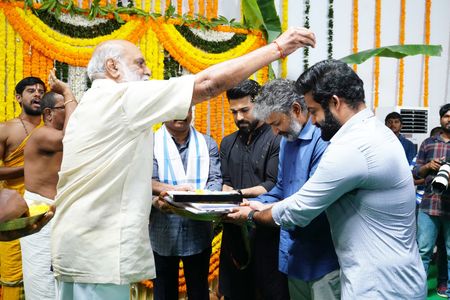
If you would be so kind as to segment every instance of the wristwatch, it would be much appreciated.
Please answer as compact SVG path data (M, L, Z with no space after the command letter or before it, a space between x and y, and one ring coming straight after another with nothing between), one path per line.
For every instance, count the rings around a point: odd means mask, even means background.
M247 218L247 225L251 226L252 227L256 227L256 224L254 218L254 214L258 211L256 210L251 210L248 215Z

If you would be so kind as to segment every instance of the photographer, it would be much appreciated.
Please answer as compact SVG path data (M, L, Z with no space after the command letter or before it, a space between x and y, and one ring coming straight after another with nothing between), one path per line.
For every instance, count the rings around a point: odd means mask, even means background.
M428 138L422 143L417 157L416 166L413 171L416 176L425 179L425 192L421 203L419 209L417 224L418 228L417 237L420 254L426 271L428 271L429 264L431 259L438 232L442 229L446 247L447 253L450 253L450 189L444 190L442 194L434 193L432 189L432 182L442 165L450 161L450 104L445 104L439 111L442 130L441 134ZM447 285L446 295L449 296L450 292L449 286Z

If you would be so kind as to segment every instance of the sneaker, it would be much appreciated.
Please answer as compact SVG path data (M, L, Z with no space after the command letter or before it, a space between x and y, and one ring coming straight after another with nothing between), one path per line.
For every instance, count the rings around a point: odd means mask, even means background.
M439 285L438 283L437 291L437 295L444 298L448 298L447 293L446 295L447 287L447 283L440 283Z

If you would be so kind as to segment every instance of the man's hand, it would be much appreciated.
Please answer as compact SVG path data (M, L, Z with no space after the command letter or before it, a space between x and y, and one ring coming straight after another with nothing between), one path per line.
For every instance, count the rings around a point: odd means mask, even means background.
M27 227L23 229L11 231L0 232L0 241L10 241L29 235L33 234L39 231L53 218L55 211L55 206L50 206L50 208L48 212L39 220L35 223L30 225Z
M232 223L239 225L242 225L246 223L248 218L248 214L253 210L250 206L245 205L237 208L233 208L231 213L230 213L226 215L222 218L222 221Z
M173 190L176 191L195 191L195 189L190 185L184 184L186 185L179 185L175 186Z
M3 222L20 217L28 211L28 207L25 201L22 197L17 191L13 190L6 189L2 189L0 192L0 222Z
M70 91L70 89L68 85L62 81L57 78L55 74L55 69L51 69L49 74L48 79L51 91L63 95L69 91Z
M247 200L243 203L248 206L252 209L254 210L261 211L265 209L269 208L274 205L272 204L265 204L258 201L247 201Z
M167 191L162 191L158 197L154 197L152 201L152 205L156 208L160 210L160 211L168 214L172 214L173 213L173 209L171 205L165 200L164 201L164 197L168 196L168 195Z
M440 170L438 169L443 165L439 162L442 160L438 159L434 159L426 164L428 169L431 170L436 171Z
M316 39L314 33L308 29L301 27L294 27L290 28L278 37L275 41L279 46L282 50L282 55L287 56L295 51L299 48L307 46L315 47L316 43Z

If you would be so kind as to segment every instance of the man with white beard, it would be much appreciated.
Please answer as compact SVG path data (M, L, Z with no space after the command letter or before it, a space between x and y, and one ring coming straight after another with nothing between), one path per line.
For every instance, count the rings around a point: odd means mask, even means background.
M263 120L272 127L274 133L283 136L280 146L277 185L267 193L253 199L266 204L280 201L290 196L299 190L308 179L313 175L328 144L321 139L321 131L311 123L310 117L303 96L297 93L294 81L283 79L275 79L263 86L261 91L254 101L254 113L257 118ZM307 226L303 227L294 226L289 229L281 228L279 247L279 270L287 276L290 296L291 299L309 299L313 300L328 299L340 299L339 265L332 241L329 224L326 216L323 212Z
M89 77L93 80L92 87L84 95L68 123L63 141L64 151L57 191L56 202L58 212L54 219L52 238L52 263L59 290L59 299L130 299L129 283L155 277L154 261L149 239L148 225L152 196L151 184L153 143L151 125L164 121L185 118L190 106L210 98L234 86L265 65L306 45L315 45L315 37L311 31L301 28L294 28L288 30L272 43L243 56L211 67L197 74L164 81L149 80L150 72L140 51L135 45L127 41L112 40L102 43L95 49L87 69Z

